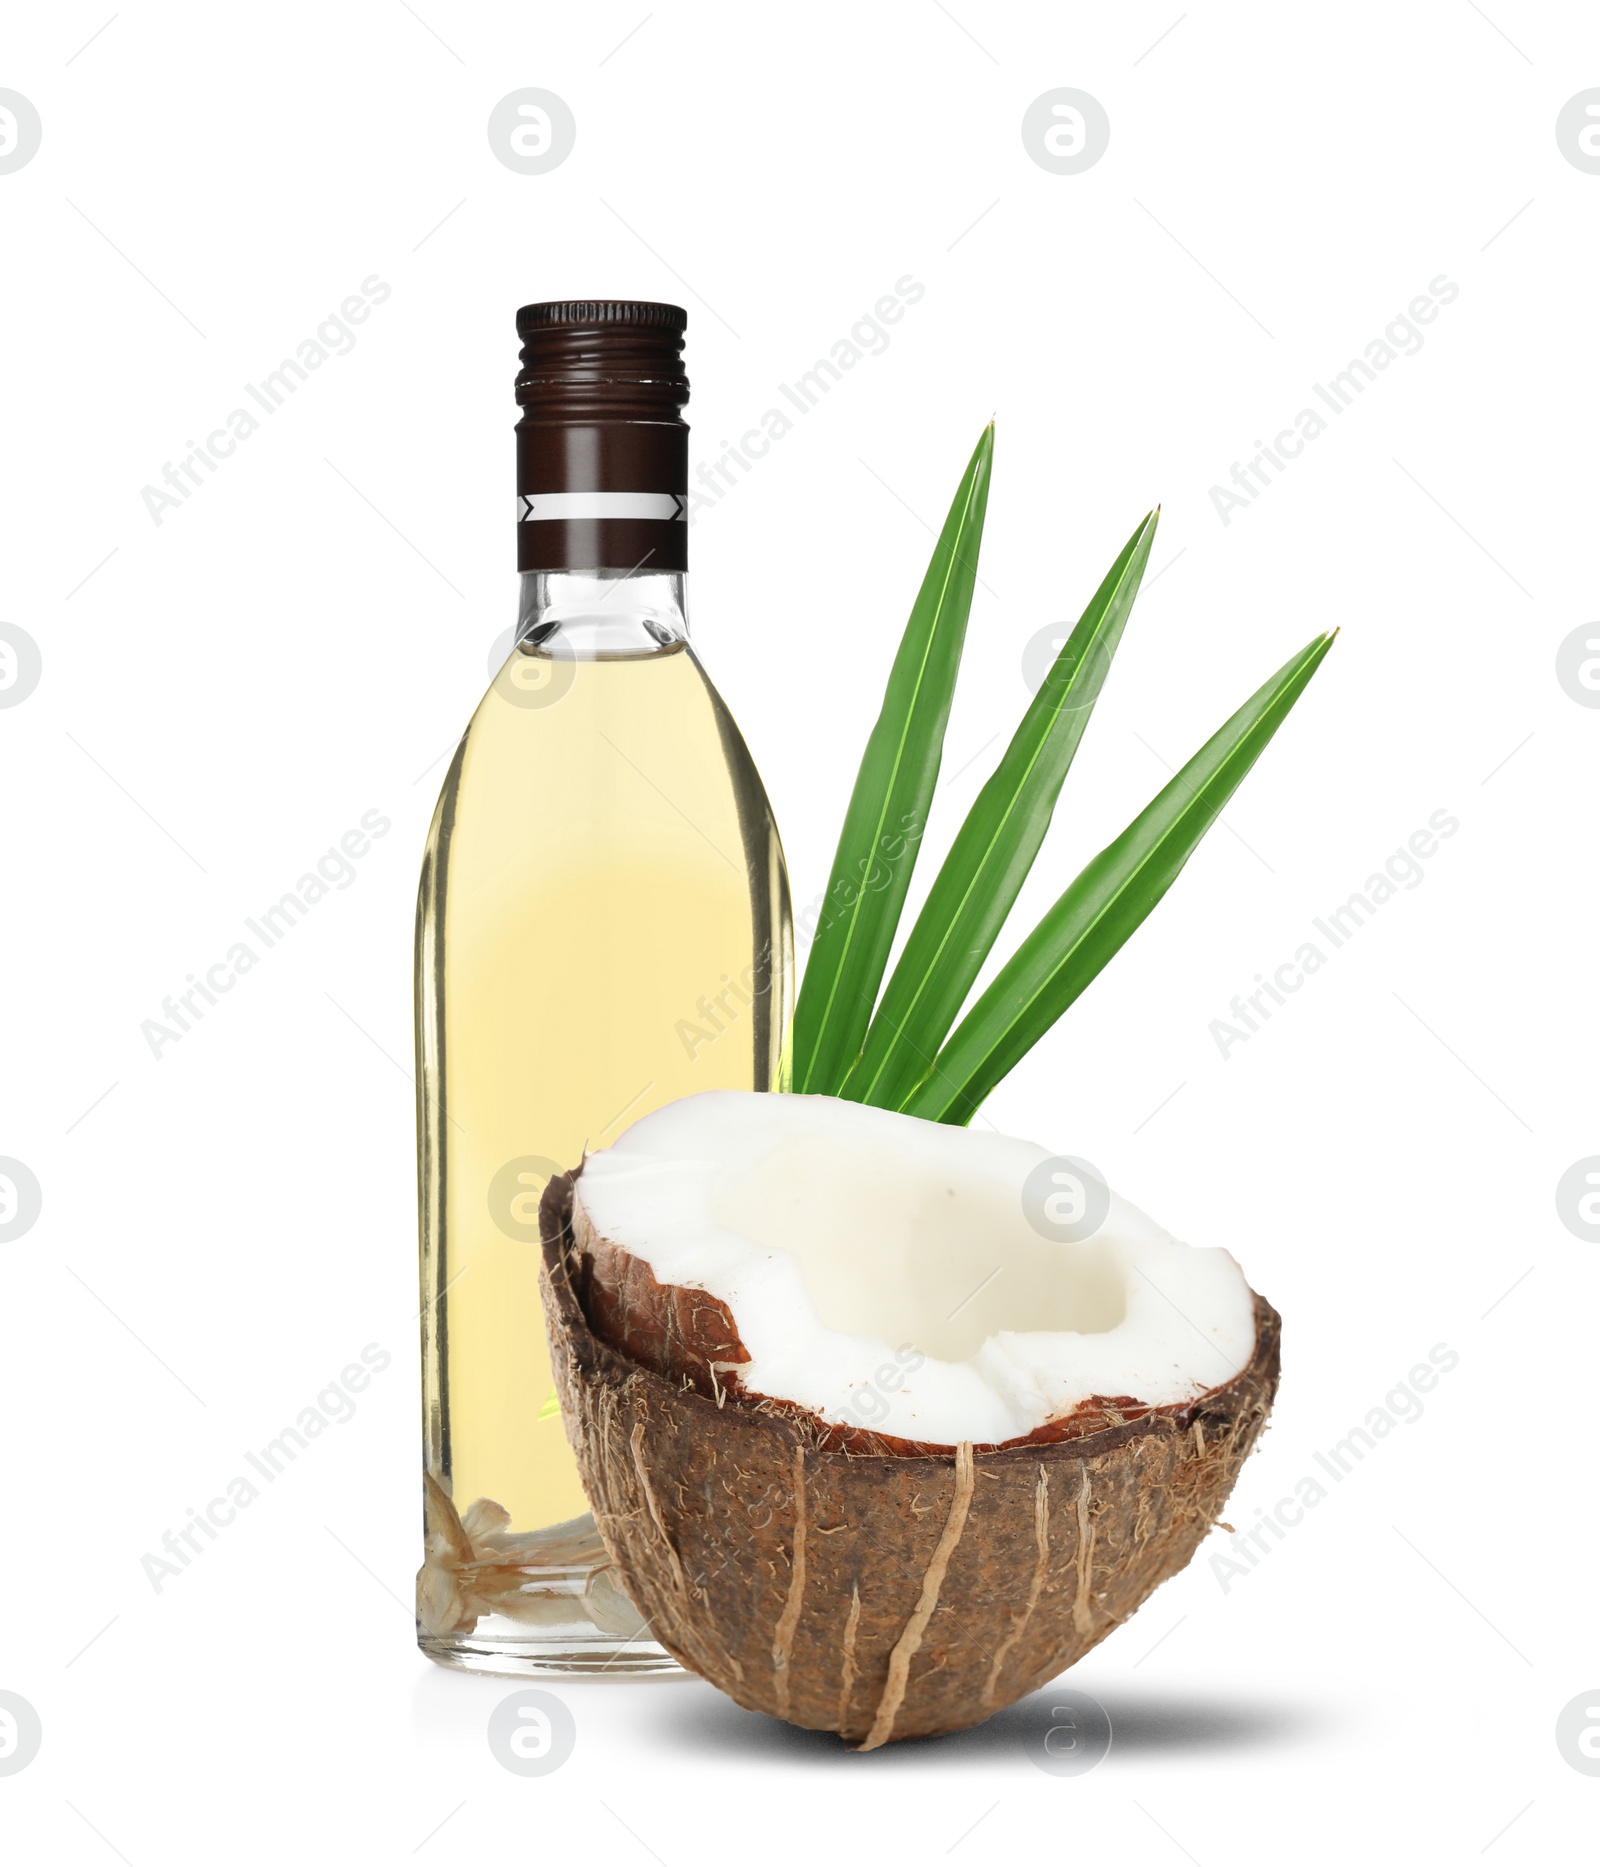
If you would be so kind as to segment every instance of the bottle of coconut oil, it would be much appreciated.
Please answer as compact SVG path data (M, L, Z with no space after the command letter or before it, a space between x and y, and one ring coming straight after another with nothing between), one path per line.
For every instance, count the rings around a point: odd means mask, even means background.
M448 770L423 857L416 949L426 1559L418 1577L418 1644L441 1663L491 1672L642 1671L672 1666L612 1577L564 1435L548 1359L538 1286L540 1196L546 1183L659 1105L709 1088L777 1089L789 1014L791 940L787 874L770 807L739 732L689 644L685 602L687 442L681 309L644 302L534 304L520 311L517 535L522 595L514 648L473 717Z

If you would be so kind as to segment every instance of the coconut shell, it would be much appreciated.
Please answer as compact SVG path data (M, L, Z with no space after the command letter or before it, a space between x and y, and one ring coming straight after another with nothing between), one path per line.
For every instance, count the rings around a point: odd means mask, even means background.
M541 1204L545 1309L562 1412L601 1535L627 1592L667 1651L743 1705L812 1729L835 1731L859 1748L966 1728L1044 1685L1096 1645L1188 1560L1216 1520L1271 1407L1279 1372L1279 1315L1258 1295L1252 1361L1235 1379L1181 1406L1153 1409L1046 1443L865 1453L838 1442L814 1415L731 1394L723 1383L703 1393L686 1367L673 1379L605 1340L592 1324L590 1301L616 1326L614 1280L591 1297L592 1254L579 1251L572 1231L572 1175L553 1178ZM692 1322L694 1292L665 1299L684 1320L679 1339L727 1349L724 1321Z

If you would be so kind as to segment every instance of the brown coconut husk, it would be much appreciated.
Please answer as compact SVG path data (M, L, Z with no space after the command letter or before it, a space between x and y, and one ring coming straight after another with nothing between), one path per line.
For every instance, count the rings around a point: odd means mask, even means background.
M1232 1381L1180 1406L1125 1411L1100 1397L1073 1416L1082 1429L993 1447L919 1448L891 1439L868 1451L803 1410L740 1396L736 1371L743 1352L727 1309L705 1293L661 1286L619 1246L573 1237L573 1175L552 1179L541 1206L545 1306L561 1408L599 1529L625 1589L667 1651L748 1708L840 1736L860 1748L965 1728L1044 1685L1097 1644L1188 1561L1215 1521L1268 1414L1278 1381L1279 1315L1256 1296L1257 1340L1249 1366Z

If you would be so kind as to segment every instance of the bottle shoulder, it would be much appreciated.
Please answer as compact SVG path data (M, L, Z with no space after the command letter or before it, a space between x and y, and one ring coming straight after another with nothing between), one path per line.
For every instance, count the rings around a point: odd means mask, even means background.
M771 808L747 745L728 708L694 651L681 639L647 653L578 657L527 646L514 650L480 701L451 763L440 796L429 846L493 823L493 834L533 843L556 836L558 826L593 825L597 833L625 823L692 829L715 839L737 821L740 843L753 834L776 839Z

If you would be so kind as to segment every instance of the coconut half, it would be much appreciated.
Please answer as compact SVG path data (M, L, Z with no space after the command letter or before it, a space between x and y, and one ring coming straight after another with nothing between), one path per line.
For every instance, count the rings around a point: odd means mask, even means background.
M656 1111L546 1190L543 1213L547 1313L563 1411L600 1529L627 1591L669 1651L745 1704L860 1745L965 1727L1042 1685L1106 1635L1188 1559L1216 1517L1265 1418L1276 1386L1278 1320L1225 1251L1185 1246L1112 1193L1093 1235L1060 1240L1038 1193L1051 1157L1043 1147L822 1097L708 1092Z

